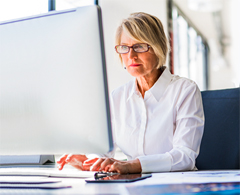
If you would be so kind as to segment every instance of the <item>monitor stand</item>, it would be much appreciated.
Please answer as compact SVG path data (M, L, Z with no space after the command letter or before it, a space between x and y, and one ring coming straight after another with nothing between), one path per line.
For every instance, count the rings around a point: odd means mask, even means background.
M43 165L49 163L55 163L55 160L54 155L0 155L0 166L15 165Z

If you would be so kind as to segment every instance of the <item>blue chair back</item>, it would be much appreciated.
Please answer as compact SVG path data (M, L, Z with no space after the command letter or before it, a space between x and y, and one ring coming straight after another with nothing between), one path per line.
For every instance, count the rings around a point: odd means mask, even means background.
M229 89L209 91L203 91L202 94L203 105L205 117L205 124L203 137L200 149L200 153L196 160L196 167L200 170L229 169L240 169L239 158L239 147L240 149L239 140L239 131L240 127L239 120L239 114L240 110L239 103L240 99L239 96L240 92L240 88L232 88L234 89Z

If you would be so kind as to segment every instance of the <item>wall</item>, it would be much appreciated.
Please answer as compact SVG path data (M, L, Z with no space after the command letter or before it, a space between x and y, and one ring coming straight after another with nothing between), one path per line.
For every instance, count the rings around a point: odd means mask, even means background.
M157 16L162 22L164 26L166 33L167 31L167 12L166 14L167 9L166 0L120 0L122 1L116 0L99 0L99 4L102 10L103 23L105 44L106 58L108 75L109 89L111 91L119 86L120 86L127 82L132 78L122 66L114 49L115 43L115 32L122 19L127 18L131 13L136 12L145 12Z

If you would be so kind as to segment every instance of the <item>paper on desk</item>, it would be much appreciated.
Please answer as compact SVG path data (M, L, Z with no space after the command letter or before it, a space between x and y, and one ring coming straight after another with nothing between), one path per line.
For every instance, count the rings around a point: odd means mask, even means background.
M0 176L0 184L41 184L54 183L58 183L63 182L60 179L44 177L39 177L33 176L35 177L27 176L29 177L19 176Z
M152 174L152 178L149 178L145 180L139 181L137 183L131 184L129 185L152 185L169 184L173 184L194 183L213 183L234 182L240 182L240 171L236 170L236 171L227 170L229 171L196 171L178 172L158 173L154 173Z
M61 183L50 183L46 184L0 184L0 188L7 188L24 189L58 189L67 188L71 188L71 186L69 185L65 185Z
M26 168L20 167L22 168L0 168L0 176L39 176L48 177L67 178L92 178L96 172L90 171L80 171L76 169L67 169L59 171L58 169L54 168Z

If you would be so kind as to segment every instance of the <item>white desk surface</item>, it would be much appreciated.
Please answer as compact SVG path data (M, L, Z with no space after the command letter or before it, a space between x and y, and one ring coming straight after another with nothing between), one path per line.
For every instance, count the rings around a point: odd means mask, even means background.
M239 182L239 193L240 191L240 170L235 170L229 171L223 170L221 171L197 171L181 172L159 173L153 173L151 178L146 179L130 183L110 183L106 184L100 183L94 184L85 182L85 178L54 178L56 179L60 179L62 183L68 185L72 186L71 188L61 189L53 189L49 190L41 189L6 189L0 188L0 194L62 194L67 194L69 195L73 194L96 195L100 195L104 194L109 195L130 195L134 193L129 193L129 188L135 189L140 188L143 186L155 186L173 184L183 184L190 183L194 184L211 183ZM27 168L33 170L38 170L42 167L29 167ZM65 171L73 171L73 169L69 166L65 168ZM26 177L14 176L14 180L24 178L26 179ZM10 168L0 167L0 172ZM55 170L58 168L54 168L48 167L51 169ZM24 167L20 168L24 170ZM48 179L53 179L52 177Z

